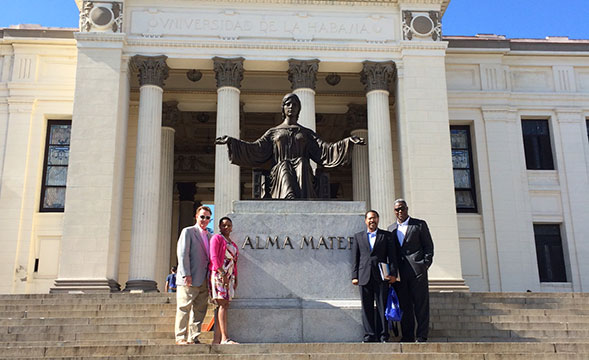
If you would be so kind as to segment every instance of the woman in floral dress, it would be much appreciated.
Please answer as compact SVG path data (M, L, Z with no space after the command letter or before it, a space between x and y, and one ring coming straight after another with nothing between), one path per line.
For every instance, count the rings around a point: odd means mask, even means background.
M209 266L211 283L210 284L211 298L213 302L219 306L217 314L216 323L215 339L213 343L228 344L238 344L229 338L227 332L227 314L230 302L234 296L234 292L238 284L237 277L237 269L236 265L238 256L238 246L229 238L232 231L232 221L229 217L224 217L219 220L219 227L221 234L214 235L210 241L210 262Z

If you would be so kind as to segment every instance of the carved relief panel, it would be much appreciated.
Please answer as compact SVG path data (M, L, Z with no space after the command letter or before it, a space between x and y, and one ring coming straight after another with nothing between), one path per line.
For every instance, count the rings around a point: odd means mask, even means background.
M106 32L119 33L123 32L122 28L123 22L123 3L114 1L84 1L80 15L80 32Z
M402 12L402 26L403 38L404 40L423 41L441 41L442 35L442 28L440 12L438 11L410 11L406 10Z

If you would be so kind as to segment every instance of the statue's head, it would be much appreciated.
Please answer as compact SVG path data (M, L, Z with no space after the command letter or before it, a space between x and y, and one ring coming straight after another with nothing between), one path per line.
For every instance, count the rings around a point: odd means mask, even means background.
M291 104L289 105L292 105L292 109L291 118L298 119L299 114L301 109L301 103L299 98L296 94L292 93L287 93L284 97L283 96L281 109L282 113L282 119L284 120L286 117L285 108L289 108L285 105Z

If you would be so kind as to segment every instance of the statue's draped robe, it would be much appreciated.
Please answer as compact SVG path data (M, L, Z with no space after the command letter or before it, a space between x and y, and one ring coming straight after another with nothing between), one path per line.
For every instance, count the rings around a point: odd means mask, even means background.
M323 166L329 168L347 164L351 160L353 143L349 137L334 143L327 143L321 140L314 131L297 124L292 126L282 125L269 129L264 135L254 142L248 142L230 137L227 144L230 163L242 166L259 167L271 160L272 165L271 174L271 197L276 199L315 198L316 194L313 182L314 175L310 163L310 159Z

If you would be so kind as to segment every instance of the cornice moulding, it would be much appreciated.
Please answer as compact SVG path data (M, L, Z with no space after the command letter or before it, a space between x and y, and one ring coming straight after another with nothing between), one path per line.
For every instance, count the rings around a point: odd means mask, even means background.
M125 33L100 33L96 32L92 33L93 32L87 33L78 32L74 33L74 37L78 44L78 47L80 47L80 43L86 43L86 42L90 43L94 42L99 43L117 43L126 44L127 41Z
M399 52L401 49L398 44L368 45L348 45L344 44L340 45L326 44L300 43L275 43L253 42L249 43L241 42L204 41L194 42L147 39L128 39L125 45L153 48L155 53L159 53L157 47L186 48L201 48L212 49L216 48L225 49L269 50L303 50L326 51L381 52Z

